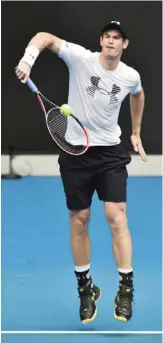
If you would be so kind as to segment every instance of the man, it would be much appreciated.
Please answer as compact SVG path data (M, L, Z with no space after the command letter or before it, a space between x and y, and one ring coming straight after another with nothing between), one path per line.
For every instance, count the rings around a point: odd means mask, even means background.
M132 68L121 62L121 56L124 50L128 47L129 41L119 22L110 22L102 31L100 38L101 52L93 53L78 45L67 42L51 34L41 32L36 34L30 41L23 57L20 61L16 72L17 76L24 84L30 75L32 66L41 52L47 48L56 53L67 64L69 71L69 96L68 103L87 129L90 141L90 147L84 155L76 157L61 152L59 158L60 170L67 202L67 206L70 212L71 232L71 245L74 262L80 300L80 318L83 323L87 323L93 320L97 313L96 302L100 296L100 290L92 281L90 270L90 244L88 232L88 227L92 197L95 189L100 200L104 202L105 214L112 232L113 252L119 274L119 289L115 301L115 319L126 322L132 317L133 285L132 248L131 236L127 225L126 208L126 195L127 171L126 166L131 160L130 155L124 151L120 140L121 130L117 123L121 104L125 97L130 93L130 102L132 126L131 141L135 152L139 153L143 161L148 161L143 148L140 136L142 118L144 106L144 96L139 73ZM71 126L71 136L75 138L76 130Z

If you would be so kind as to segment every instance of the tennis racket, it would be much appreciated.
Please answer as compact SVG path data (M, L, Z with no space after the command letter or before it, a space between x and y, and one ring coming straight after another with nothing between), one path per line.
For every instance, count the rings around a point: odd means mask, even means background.
M62 150L71 155L81 155L85 153L88 149L89 145L89 140L87 131L79 120L74 114L70 114L66 116L60 113L60 107L55 104L46 98L38 89L31 79L27 80L26 84L35 95L45 116L46 125L50 134L52 138L55 142ZM68 122L71 119L70 125L73 120L75 122L75 126L79 135L82 140L82 145L76 145L72 144L66 140L66 135Z

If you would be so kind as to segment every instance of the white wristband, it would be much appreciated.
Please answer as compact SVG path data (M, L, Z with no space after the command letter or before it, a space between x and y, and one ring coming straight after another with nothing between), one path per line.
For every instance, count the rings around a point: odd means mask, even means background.
M30 46L26 48L25 53L21 60L22 61L26 63L32 67L34 64L40 52L38 48L35 46Z

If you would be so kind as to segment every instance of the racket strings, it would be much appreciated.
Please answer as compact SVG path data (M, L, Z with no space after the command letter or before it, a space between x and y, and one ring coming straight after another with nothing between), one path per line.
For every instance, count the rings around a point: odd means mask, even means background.
M59 110L56 109L52 111L51 110L48 122L49 130L50 128L51 132L56 132L56 128L57 129L57 133L62 137L66 137L65 136L67 129L67 117L64 116L60 114ZM55 116L53 115L55 114ZM54 112L55 110L55 113Z
M68 121L67 117L61 114L59 108L52 108L54 109L50 110L47 116L47 125L50 133L53 138L60 147L60 148L69 153L74 155L78 155L84 153L86 149L87 143L86 136L83 129L81 128L80 127L83 137L84 139L85 137L85 145L73 145L67 141L65 136L66 136Z

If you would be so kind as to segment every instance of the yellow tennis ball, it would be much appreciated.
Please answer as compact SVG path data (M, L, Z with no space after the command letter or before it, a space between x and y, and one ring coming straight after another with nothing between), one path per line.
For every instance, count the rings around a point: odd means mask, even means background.
M60 108L60 113L66 116L70 115L72 112L72 111L71 107L67 104L63 104Z

